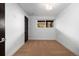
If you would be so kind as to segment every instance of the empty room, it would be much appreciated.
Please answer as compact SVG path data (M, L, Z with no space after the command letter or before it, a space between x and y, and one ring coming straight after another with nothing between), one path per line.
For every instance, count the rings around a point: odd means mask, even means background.
M0 14L3 15L5 15L5 17L4 17L1 16L0 19L0 30L4 30L5 34L6 35L2 34L1 35L2 31L0 31L1 37L0 38L1 39L0 44L0 49L2 49L2 54L0 54L0 55L11 56L79 56L79 3L6 3L2 3L0 6L0 7L2 10L4 9L5 11L1 11ZM4 19L4 18L5 18L5 22ZM5 29L4 27L5 24Z

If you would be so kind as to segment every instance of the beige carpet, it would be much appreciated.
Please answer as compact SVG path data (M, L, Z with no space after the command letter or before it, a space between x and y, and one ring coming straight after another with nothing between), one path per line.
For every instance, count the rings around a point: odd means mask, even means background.
M26 42L25 45L20 48L14 55L15 56L74 56L74 54L64 47L59 43L57 41L53 40L30 40Z

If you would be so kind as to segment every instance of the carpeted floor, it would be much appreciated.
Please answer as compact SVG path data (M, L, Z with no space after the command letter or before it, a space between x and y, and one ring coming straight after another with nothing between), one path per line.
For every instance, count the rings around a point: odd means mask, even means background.
M74 54L67 49L59 43L57 41L53 40L30 40L26 42L25 45L20 48L14 55L15 56L74 56Z

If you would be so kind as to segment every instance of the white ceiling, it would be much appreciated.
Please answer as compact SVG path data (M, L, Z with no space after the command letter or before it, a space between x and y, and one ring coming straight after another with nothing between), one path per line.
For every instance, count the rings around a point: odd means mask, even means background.
M47 3L21 3L19 4L29 16L51 16L55 17L57 15L68 6L71 4L67 3L56 3L55 6L52 2L53 6L51 7L54 9L50 10L47 10L44 5Z

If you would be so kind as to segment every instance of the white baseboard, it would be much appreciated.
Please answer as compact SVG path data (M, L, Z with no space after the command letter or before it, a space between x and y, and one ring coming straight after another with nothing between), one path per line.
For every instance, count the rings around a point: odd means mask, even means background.
M20 41L18 38L18 42L17 40L7 52L6 50L5 56L13 56L16 52L18 50L24 45L24 40L21 39Z
M58 31L57 41L56 39L57 43L58 42L68 49L76 55L79 56L79 46L77 45L76 44L73 40L76 40L72 38L70 38L64 34Z
M57 40L55 39L27 39L30 40Z

